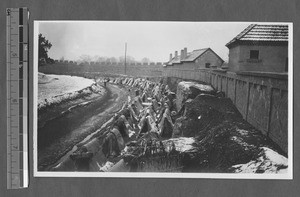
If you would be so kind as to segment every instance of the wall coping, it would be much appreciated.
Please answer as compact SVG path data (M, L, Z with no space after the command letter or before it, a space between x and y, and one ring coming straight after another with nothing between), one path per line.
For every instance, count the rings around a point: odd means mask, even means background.
M227 71L226 70L216 69L212 69L213 73L214 72L226 73Z
M279 73L269 72L265 72L249 71L239 71L235 73L238 75L253 76L264 77L280 79L286 79L287 81L288 77L288 73Z
M202 71L216 73L223 73L228 75L229 76L247 76L258 77L271 78L276 79L287 80L288 78L288 73L282 73L270 72L252 71L240 71L234 72L225 70L215 69L195 69L198 71Z

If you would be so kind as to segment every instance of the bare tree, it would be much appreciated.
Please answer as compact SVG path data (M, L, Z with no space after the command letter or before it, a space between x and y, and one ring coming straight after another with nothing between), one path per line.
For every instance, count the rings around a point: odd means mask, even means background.
M126 62L128 63L132 63L136 62L134 58L131 56L126 56ZM124 63L125 61L125 56L120 56L119 58L119 62Z
M113 57L109 57L108 59L107 57L107 61L115 63L116 61L117 63L117 58Z
M103 62L104 62L109 58L106 57L99 56L95 57L94 61L96 62L100 62L98 63Z
M79 58L79 62L82 63L90 63L92 60L91 56L87 55L81 55Z
M140 61L143 63L148 63L148 65L151 61L149 58L145 57Z

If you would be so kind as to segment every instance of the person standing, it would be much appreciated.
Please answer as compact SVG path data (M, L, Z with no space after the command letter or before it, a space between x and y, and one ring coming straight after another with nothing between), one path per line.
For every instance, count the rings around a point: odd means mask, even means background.
M106 82L107 82L106 78L104 78L104 87L106 87Z

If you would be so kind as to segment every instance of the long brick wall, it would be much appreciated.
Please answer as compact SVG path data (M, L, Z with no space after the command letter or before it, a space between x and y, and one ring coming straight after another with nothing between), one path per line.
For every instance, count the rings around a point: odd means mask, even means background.
M84 73L97 72L102 73L117 74L135 76L162 76L162 63L157 63L143 64L139 63L135 64L127 64L125 70L125 65L122 63L109 63L105 62L101 63L81 64L77 64L76 62L69 62L65 61L67 62L57 62L54 64L47 64L39 67L39 72L57 74L75 74L79 73L80 74Z
M231 99L247 121L268 136L282 148L287 154L288 150L288 135L292 135L292 131L288 132L288 78L287 74L256 73L254 72L240 72L236 73L223 71L204 69L192 70L178 70L168 67L163 70L163 77L174 77L189 80L203 81L212 85L218 90L224 92L226 97L232 98Z

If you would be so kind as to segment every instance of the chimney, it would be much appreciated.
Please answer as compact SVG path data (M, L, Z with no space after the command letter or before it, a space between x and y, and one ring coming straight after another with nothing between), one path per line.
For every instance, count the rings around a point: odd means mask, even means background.
M172 59L172 54L171 52L169 61L173 60Z
M184 50L181 50L180 58L181 60L185 58L184 54Z
M178 56L178 51L175 51L175 58L179 57Z
M184 58L188 57L187 56L187 47L185 47L184 50Z

